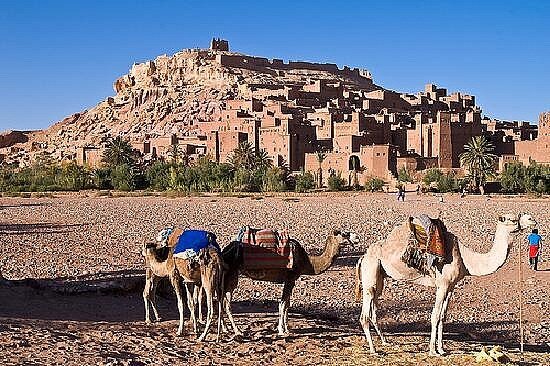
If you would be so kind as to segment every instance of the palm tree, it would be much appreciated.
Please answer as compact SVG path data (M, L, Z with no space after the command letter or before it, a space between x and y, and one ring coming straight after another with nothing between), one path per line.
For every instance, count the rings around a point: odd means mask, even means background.
M264 149L257 151L255 155L254 164L255 168L265 171L273 166L273 163L268 154Z
M136 159L135 153L133 149L128 140L123 139L121 136L117 136L116 138L112 139L108 142L105 150L102 157L103 162L110 166L115 166L125 164L127 164L131 166L135 163Z
M177 164L180 162L185 166L189 166L189 157L186 151L183 149L177 144L172 144L168 152L168 154L171 158L172 159L172 163Z
M480 192L484 195L484 185L489 177L494 175L495 164L497 157L493 152L495 147L483 136L474 136L464 147L465 151L459 155L461 165L465 167L468 171L468 178L475 188L479 188Z
M239 144L233 151L229 159L230 164L237 168L251 169L255 166L256 156L253 146L248 142L246 141Z
M319 150L315 152L318 164L318 188L321 188L322 186L322 164L325 159L326 159L327 155L324 151L320 150Z

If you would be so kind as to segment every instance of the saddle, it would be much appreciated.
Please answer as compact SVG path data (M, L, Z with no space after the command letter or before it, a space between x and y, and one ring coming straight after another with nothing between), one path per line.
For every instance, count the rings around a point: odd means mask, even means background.
M243 267L248 270L261 269L280 269L284 268L293 269L293 253L292 242L286 229L280 231L268 229L259 229L246 226L240 229L235 240L241 244L243 256Z
M408 266L416 269L425 274L429 274L432 268L445 263L446 255L446 249L443 232L443 223L438 219L433 219L424 214L413 217L409 217L408 222L410 233L407 247L401 258Z
M216 235L210 232L202 230L184 230L178 238L173 250L173 256L176 257L192 261L197 261L201 251L210 247L215 248L219 253L220 248L216 240Z

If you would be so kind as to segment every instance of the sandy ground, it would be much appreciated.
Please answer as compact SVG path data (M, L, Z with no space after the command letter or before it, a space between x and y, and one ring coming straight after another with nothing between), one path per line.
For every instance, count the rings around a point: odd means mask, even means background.
M0 282L0 357L2 365L99 364L108 365L205 364L259 364L376 365L399 364L468 365L475 362L471 354L483 345L503 345L516 365L550 364L549 262L543 262L539 272L530 271L523 254L525 336L527 352L523 356L518 353L518 248L526 249L525 234L516 237L507 263L492 276L466 278L457 288L450 305L444 340L450 356L434 358L427 355L430 313L434 298L433 289L389 280L380 303L379 321L391 344L383 347L376 341L382 356L370 356L358 322L360 307L353 299L354 266L368 244L383 237L409 215L424 212L436 217L440 211L448 228L467 245L480 251L489 250L498 215L507 212L529 212L535 217L544 238L548 238L550 219L550 199L494 198L446 196L442 204L436 197L409 195L405 203L395 201L395 197L383 194L348 193L308 197L201 197L172 199L156 197L126 198L106 198L78 195L36 199L0 198L0 268L6 280ZM289 324L292 334L286 340L275 335L277 302L282 286L242 279L235 297L234 310L247 335L239 341L226 334L218 345L212 335L207 342L197 344L187 321L187 335L175 337L177 312L174 298L168 290L159 300L162 322L146 327L141 293L143 260L138 252L144 240L152 238L158 230L169 225L204 228L217 233L223 247L244 223L259 227L288 228L310 253L321 252L326 234L333 228L350 229L360 234L361 244L343 250L342 255L325 274L300 278L293 294Z

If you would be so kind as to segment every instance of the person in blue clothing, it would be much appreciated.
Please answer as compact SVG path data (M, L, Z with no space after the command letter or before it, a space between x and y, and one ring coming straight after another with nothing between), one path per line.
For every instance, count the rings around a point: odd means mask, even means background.
M529 243L529 259L530 267L536 271L537 271L539 257L541 253L542 247L541 248L542 241L542 237L538 233L538 229L533 229L531 234L528 235L527 239Z

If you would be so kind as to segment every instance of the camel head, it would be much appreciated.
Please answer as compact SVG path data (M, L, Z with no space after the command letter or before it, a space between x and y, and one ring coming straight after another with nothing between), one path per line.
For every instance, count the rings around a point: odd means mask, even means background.
M499 217L498 222L498 226L504 226L510 233L517 232L526 228L531 227L536 225L536 221L532 218L530 214L521 214L517 215L511 214L504 214Z
M144 242L143 246L142 247L141 253L143 257L148 257L148 255L152 254L156 248L156 243L150 242Z
M532 228L536 226L537 222L530 214L526 213L520 213L519 216L519 224L520 230L522 230L528 228Z
M347 231L334 230L332 235L340 245L344 245L355 244L359 243L359 237L356 233Z
M172 227L168 227L163 229L157 234L156 238L156 242L160 243L160 246L167 246L168 242L168 239L171 233L173 232L174 228Z

